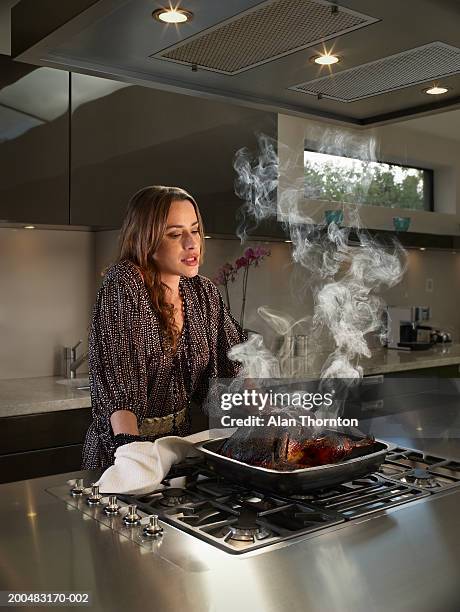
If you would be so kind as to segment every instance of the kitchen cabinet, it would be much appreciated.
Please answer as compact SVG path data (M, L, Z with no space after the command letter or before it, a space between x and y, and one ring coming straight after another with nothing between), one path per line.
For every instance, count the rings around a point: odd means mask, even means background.
M403 247L410 248L423 248L449 250L460 248L460 236L453 235L433 234L429 234L413 232L397 232L389 230L384 230L366 229L366 233L381 246L391 248L394 246L394 240L396 237ZM351 230L349 237L349 244L356 246L360 244L356 230Z
M366 419L433 407L437 411L453 405L460 406L460 395L458 385L454 382L449 382L449 379L455 379L459 377L458 365L448 365L381 374L377 375L365 376L359 388L352 389L347 404L347 417Z
M81 465L83 444L87 430L92 421L91 408L83 408L7 417L1 418L0 437L0 483L28 479L71 471L79 470ZM191 411L191 434L209 429L208 416L203 412L198 404L192 402Z
M409 372L401 373L399 374L406 374L407 377L417 377L415 376L424 377L453 378L458 378L460 372L458 364L454 364L450 365L430 367L421 369L411 370Z
M1 418L0 437L0 482L9 482L75 470L79 470L81 465L82 447L86 432L92 420L90 408L76 409Z
M69 188L68 156L69 130L68 102L69 98L69 74L64 71L18 63L0 54L0 222L13 222L59 224L68 224Z
M237 226L236 215L241 203L234 193L234 181L233 156L242 146L257 151L256 133L262 132L276 139L277 122L276 114L195 97L176 94L81 74L72 74L71 87L72 94L71 121L72 128L71 149L71 224L120 227L129 197L143 186L156 184L177 185L189 191L198 201L208 233L234 234ZM259 234L280 232L280 225L275 223L254 232Z

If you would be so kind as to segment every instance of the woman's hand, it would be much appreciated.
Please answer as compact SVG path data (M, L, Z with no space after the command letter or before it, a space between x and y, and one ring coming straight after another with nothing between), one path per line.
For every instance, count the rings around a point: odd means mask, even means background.
M132 412L127 409L125 410L117 410L111 415L110 420L112 428L114 435L122 433L134 435L139 435L139 431L137 423L137 419L136 415Z
M244 381L244 389L253 390L257 390L260 388L260 384L258 379L252 378L245 378Z

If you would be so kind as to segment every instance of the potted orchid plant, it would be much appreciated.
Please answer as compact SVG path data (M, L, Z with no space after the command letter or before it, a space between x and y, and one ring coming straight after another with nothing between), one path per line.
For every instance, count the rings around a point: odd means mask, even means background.
M271 254L270 250L260 246L255 248L250 247L245 250L242 256L238 257L234 263L225 263L218 271L217 275L214 280L215 284L223 287L227 308L231 310L229 290L229 284L235 281L241 271L243 275L242 284L242 301L239 321L241 326L244 327L244 320L249 270L251 266L256 267L260 264L263 259Z

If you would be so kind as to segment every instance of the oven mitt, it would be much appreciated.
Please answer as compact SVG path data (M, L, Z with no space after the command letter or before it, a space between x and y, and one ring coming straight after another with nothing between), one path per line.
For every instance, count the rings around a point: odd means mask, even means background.
M167 436L152 442L146 441L129 443L118 447L114 454L115 460L114 464L105 470L98 482L100 492L104 494L114 493L143 494L156 490L171 468L173 464L183 461L187 457L195 457L201 454L191 443L177 436Z

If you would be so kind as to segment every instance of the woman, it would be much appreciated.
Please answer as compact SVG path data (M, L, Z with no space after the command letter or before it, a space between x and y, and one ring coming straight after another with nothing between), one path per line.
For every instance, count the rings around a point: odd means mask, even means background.
M226 308L218 290L210 280L197 274L204 253L204 233L202 220L195 200L184 190L172 187L152 186L140 190L131 198L121 230L117 263L109 269L97 296L89 336L89 372L93 421L87 433L83 450L83 469L105 468L114 463L114 452L119 446L141 441L151 441L169 434L183 436L190 432L190 400L204 400L211 377L234 377L240 366L228 358L227 353L232 346L247 340L243 331Z

